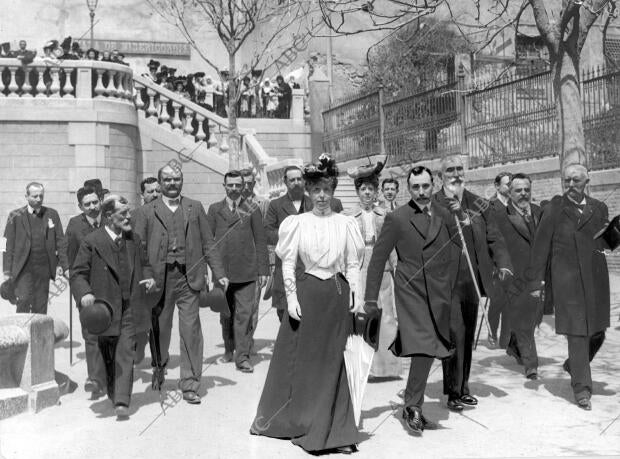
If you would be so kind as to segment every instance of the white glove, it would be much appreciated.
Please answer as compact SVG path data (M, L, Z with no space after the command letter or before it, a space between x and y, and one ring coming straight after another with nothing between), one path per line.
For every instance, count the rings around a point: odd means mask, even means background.
M290 317L298 321L302 320L301 319L301 308L298 302L299 301L288 301L288 311L289 317Z

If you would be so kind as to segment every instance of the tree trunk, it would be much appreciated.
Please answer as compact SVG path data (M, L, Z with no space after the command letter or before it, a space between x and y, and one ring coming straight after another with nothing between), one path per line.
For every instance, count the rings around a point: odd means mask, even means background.
M568 52L560 52L558 58L552 68L554 96L557 110L558 132L560 148L560 161L561 171L569 164L580 164L588 166L585 144L582 103L579 78L579 59L571 57Z
M236 77L236 63L235 54L229 53L229 70L228 93L228 121L229 125L228 132L229 154L229 167L234 170L241 168L240 147L240 137L237 122L238 83Z

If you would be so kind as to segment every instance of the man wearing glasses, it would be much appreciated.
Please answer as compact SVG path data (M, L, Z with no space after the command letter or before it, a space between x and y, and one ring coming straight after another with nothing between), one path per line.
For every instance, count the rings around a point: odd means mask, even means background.
M478 401L470 392L468 383L471 365L479 301L475 284L479 285L481 296L488 296L493 290L493 275L496 271L501 282L505 282L512 274L512 266L503 236L499 231L493 213L487 200L465 189L464 168L461 157L456 155L447 157L442 160L442 189L433 195L433 202L453 212L461 223L466 247L473 269L469 268L464 252L460 255L457 279L452 305L450 331L452 344L455 348L455 352L450 358L443 360L444 393L448 395L447 405L450 410L460 412L467 406L472 407L477 405Z

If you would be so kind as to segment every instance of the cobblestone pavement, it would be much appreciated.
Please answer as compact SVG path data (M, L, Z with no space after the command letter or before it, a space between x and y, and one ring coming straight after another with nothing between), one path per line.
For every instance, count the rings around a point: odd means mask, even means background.
M369 384L363 406L362 427L367 439L359 445L358 458L409 457L494 457L611 456L620 452L620 277L612 277L612 323L605 343L592 365L594 388L592 412L581 411L574 403L568 375L560 367L567 354L566 339L553 333L553 319L547 317L536 333L540 364L538 381L527 381L513 359L500 350L488 349L484 335L474 355L471 382L472 393L480 398L480 405L459 415L447 411L442 393L442 375L439 361L435 362L428 385L424 413L429 418L440 423L443 429L425 432L422 437L411 436L405 431L401 418L401 393L407 378ZM74 365L69 365L69 342L60 344L55 351L57 377L63 392L60 405L35 414L24 414L0 422L0 456L9 459L38 458L246 458L291 458L307 456L302 450L287 441L251 436L249 432L268 367L278 324L277 315L263 302L256 338L255 372L249 375L238 372L233 364L217 362L223 351L218 317L207 309L201 312L205 341L205 358L202 386L203 404L195 406L185 404L175 386L179 371L177 326L175 321L171 364L161 406L159 394L151 390L149 358L136 368L130 420L118 422L108 399L91 400L82 388L86 375L83 343L78 324L74 323ZM50 306L50 315L68 321L68 296L64 294ZM7 304L1 304L0 314L11 313Z

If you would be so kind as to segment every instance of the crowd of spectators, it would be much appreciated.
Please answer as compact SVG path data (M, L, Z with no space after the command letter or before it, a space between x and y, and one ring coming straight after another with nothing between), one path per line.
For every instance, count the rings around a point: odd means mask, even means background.
M232 96L230 75L228 71L224 70L220 72L219 78L214 78L204 72L198 72L185 75L176 75L177 69L163 65L154 59L148 63L148 71L143 76L164 87L223 117L228 116L229 102ZM292 101L292 89L299 89L300 86L291 75L287 82L281 74L277 76L274 83L268 78L262 78L262 71L252 71L250 75L236 81L238 89L236 110L239 117L250 118L264 117L271 118L289 118Z

